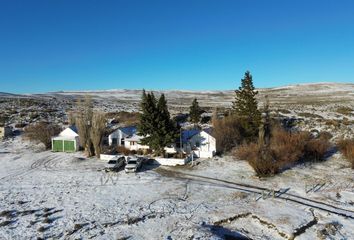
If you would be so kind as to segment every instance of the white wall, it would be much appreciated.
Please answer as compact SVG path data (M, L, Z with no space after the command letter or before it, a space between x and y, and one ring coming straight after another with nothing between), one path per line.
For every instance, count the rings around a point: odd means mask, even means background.
M215 138L210 135L206 132L205 131L201 131L200 133L193 136L190 140L192 147L196 146L199 141L199 147L196 147L196 150L194 150L195 155L196 155L200 158L211 158L215 155L216 149L216 143Z
M130 145L131 143L131 141L125 141L124 143L124 147L130 150L134 150L136 151L140 149L149 149L149 146L145 145L142 145L136 142L135 143L134 145Z
M155 161L161 165L170 166L185 165L188 161L189 163L189 158L184 159L170 158L154 158Z
M112 155L104 154L100 154L100 160L108 161L112 160L116 160L123 155Z

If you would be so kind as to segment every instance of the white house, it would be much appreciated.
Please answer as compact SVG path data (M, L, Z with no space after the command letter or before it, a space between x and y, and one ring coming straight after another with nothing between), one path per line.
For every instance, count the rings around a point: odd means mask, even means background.
M193 150L194 153L196 157L203 158L211 158L215 155L216 151L216 141L212 134L212 130L213 129L209 128L208 129L198 130L199 129L186 130L182 132L182 148L184 152L189 153Z
M193 150L196 155L200 158L211 158L215 155L216 151L216 142L215 137L212 136L212 129L204 129L190 138L190 142Z
M188 154L192 152L192 149L195 156L201 158L211 158L215 155L216 151L216 141L212 134L212 128L202 130L198 129L184 130L181 133L179 144L180 146L172 145L174 146L166 147L165 148L166 153L174 153L182 151ZM122 145L126 148L130 150L140 150L149 149L149 146L141 144L141 139L144 138L136 133L136 128L129 129L118 129L110 135L115 136L117 140L111 141L119 143L117 145ZM128 134L133 132L132 136Z
M52 151L61 152L71 152L78 151L80 145L78 132L76 127L74 126L70 126L61 132L57 137L53 137L52 140Z
M122 127L115 130L108 135L108 142L109 146L125 146L125 139L130 137L134 135L135 134L137 130L135 126L130 126L128 127Z

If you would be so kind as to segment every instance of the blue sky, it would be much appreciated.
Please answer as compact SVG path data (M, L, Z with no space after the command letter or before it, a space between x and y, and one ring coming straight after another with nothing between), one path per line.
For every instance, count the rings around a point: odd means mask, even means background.
M159 1L127 0L106 1L74 0L22 0L0 0L0 92L30 93L65 90L116 89L163 89L220 90L237 88L245 70L251 70L256 87L269 87L308 82L354 82L354 0L299 0L295 1L287 0L194 0L163 0Z

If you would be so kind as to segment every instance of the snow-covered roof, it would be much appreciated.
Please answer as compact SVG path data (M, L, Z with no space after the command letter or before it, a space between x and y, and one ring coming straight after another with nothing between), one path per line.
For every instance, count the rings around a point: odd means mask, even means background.
M77 128L73 125L69 127L62 131L59 135L61 137L67 137L65 138L75 137L79 136L77 132Z

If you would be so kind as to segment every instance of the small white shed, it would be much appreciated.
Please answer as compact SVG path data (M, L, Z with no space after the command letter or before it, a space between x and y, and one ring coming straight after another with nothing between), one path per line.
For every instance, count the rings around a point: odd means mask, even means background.
M74 152L79 150L80 143L79 141L79 137L76 126L70 126L61 132L57 137L53 137L52 140L52 151L59 152Z

